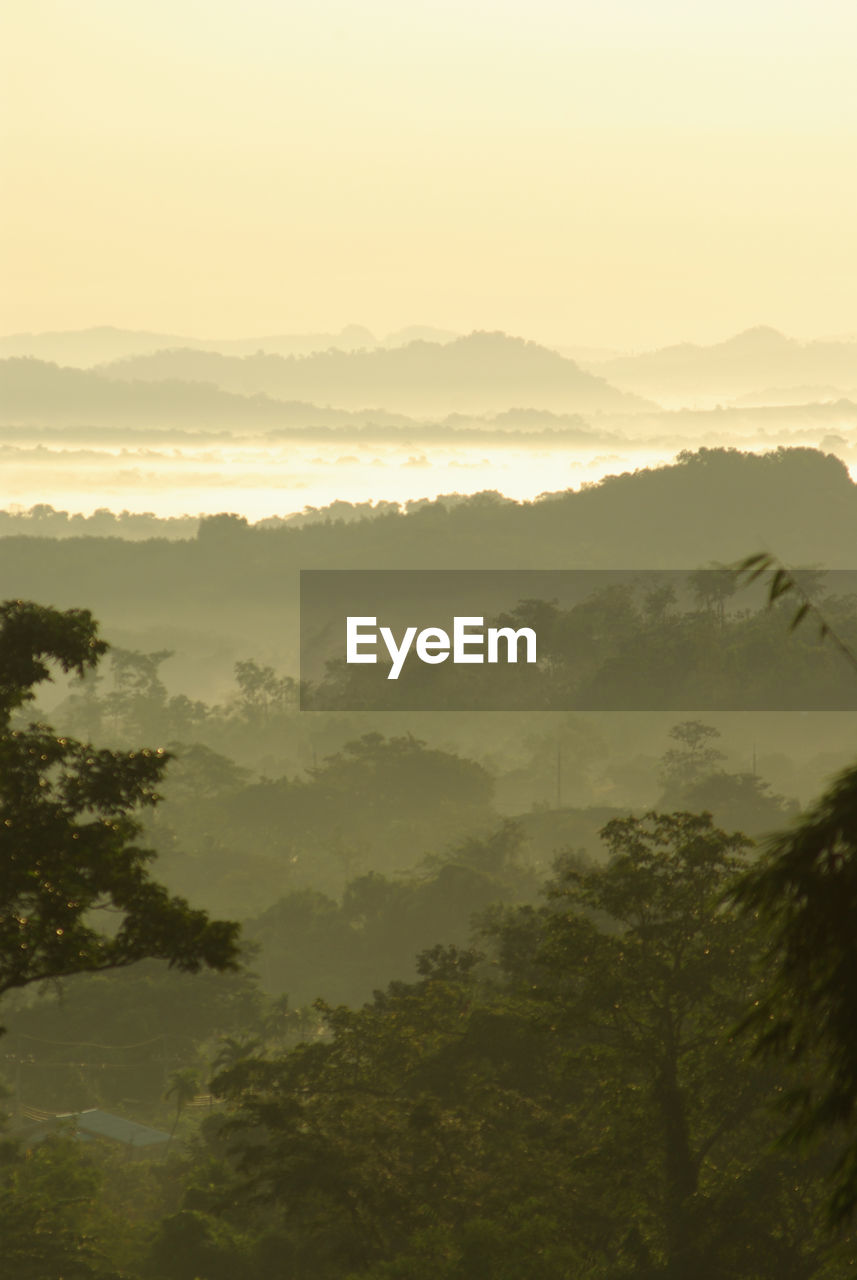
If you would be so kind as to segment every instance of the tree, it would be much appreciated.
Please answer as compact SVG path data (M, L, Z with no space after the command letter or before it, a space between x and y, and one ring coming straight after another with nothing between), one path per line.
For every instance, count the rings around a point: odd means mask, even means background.
M225 1156L215 1180L204 1163L186 1206L244 1229L243 1204L257 1243L269 1229L295 1277L436 1280L562 1280L571 1275L596 1280L738 1280L821 1280L831 1254L818 1229L820 1196L815 1169L797 1171L791 1153L769 1149L777 1125L768 1108L782 1081L770 1064L750 1062L733 1028L760 984L754 929L722 900L743 859L747 839L718 830L707 815L676 813L615 820L601 832L612 856L608 865L584 870L566 860L550 888L548 905L495 912L485 935L496 940L496 967L476 952L437 947L419 957L417 983L395 982L359 1010L318 1004L328 1033L285 1054L241 1059L212 1083L228 1104L203 1123L211 1157ZM269 1275L255 1242L245 1275Z
M273 712L285 712L297 704L297 683L290 677L278 677L271 666L259 666L253 659L235 662L234 671L240 693L239 704L240 712L249 723L267 722Z
M174 1136L181 1115L186 1106L190 1104L199 1092L200 1086L198 1074L193 1068L184 1068L171 1072L169 1079L169 1085L163 1097L167 1100L172 1097L175 1103L175 1114L170 1136L170 1140Z
M543 987L550 1007L563 1022L585 1032L574 1056L582 1081L596 1070L595 1086L613 1110L615 1135L636 1157L653 1189L655 1212L643 1227L648 1250L680 1274L700 1274L696 1245L710 1235L701 1221L699 1193L706 1180L706 1159L743 1119L750 1101L735 1084L740 1077L735 1050L723 1033L745 1005L749 973L745 930L718 909L720 895L738 865L746 839L717 830L709 817L677 813L613 820L601 832L613 857L607 869L567 870L551 890L559 909L547 917L540 960L550 974Z
M733 1030L762 983L756 967L757 942L750 923L724 904L723 896L743 863L749 840L717 829L708 814L655 814L611 821L601 833L612 856L607 866L588 869L564 866L550 890L553 909L539 913L525 907L496 926L503 966L542 1007L541 1022L552 1034L562 1068L553 1092L571 1091L574 1147L586 1156L584 1176L598 1198L615 1202L614 1241L605 1247L608 1276L715 1277L810 1277L818 1265L815 1229L819 1196L813 1177L797 1177L788 1153L770 1150L777 1126L767 1107L783 1084L770 1065L750 1062Z
M716 771L683 789L681 796L682 807L693 812L710 812L718 823L735 827L754 837L777 830L791 817L795 816L799 807L798 802L789 800L773 792L766 781L749 772L728 773L722 770Z
M661 779L668 792L678 791L713 772L725 758L725 754L712 745L713 740L720 737L720 731L714 727L692 719L675 725L669 731L668 736L680 746L667 750L661 760Z
M114 684L113 690L104 700L105 709L112 719L115 728L136 733L156 732L155 726L162 723L167 702L167 690L160 677L159 667L175 653L170 650L161 650L150 653L113 647L110 653Z
M744 1025L755 1031L758 1052L788 1057L802 1068L802 1082L785 1099L792 1117L786 1136L800 1140L832 1132L844 1141L835 1169L830 1211L834 1221L843 1222L857 1207L857 929L857 766L847 769L793 828L771 839L764 856L743 876L733 894L747 914L759 918L769 938L767 959L773 979L766 998L758 1003Z
M689 575L689 581L694 594L701 605L707 610L714 612L721 626L725 625L726 601L737 592L738 586L734 571L731 567L713 563L709 568L697 570Z
M46 1276L67 1280L107 1280L116 1273L106 1269L97 1230L96 1203L102 1177L95 1164L82 1153L80 1144L67 1134L50 1136L25 1156L15 1153L0 1163L0 1236L3 1242L3 1264L7 1274L19 1280L44 1280Z
M566 1230L567 1205L578 1206L582 1193L556 1164L562 1149L561 1125L548 1116L544 1098L528 1097L520 1081L544 1078L545 1035L517 1022L502 1004L481 998L474 976L478 953L438 947L420 957L418 983L393 983L359 1011L317 1004L327 1026L328 1036L298 1045L284 1056L239 1061L212 1085L232 1105L213 1114L202 1126L215 1151L228 1151L231 1168L222 1185L197 1185L187 1203L229 1223L275 1232L282 1266L299 1279L335 1280L343 1275L421 1277L455 1280L492 1276L492 1280L555 1280L582 1273L585 1250L604 1222L573 1210L575 1231ZM260 1260L241 1273L255 1278L273 1274ZM240 1219L234 1206L247 1206Z
M107 648L89 611L74 609L63 612L28 602L12 601L0 605L0 993L38 981L82 972L120 968L147 957L162 958L183 971L236 968L238 924L212 920L154 880L148 870L155 853L134 843L141 827L134 814L139 807L155 805L168 755L159 748L124 751L105 750L55 733L47 724L22 723L20 709L35 698L34 687L51 678L50 662L79 677L95 667Z
M770 838L764 856L745 873L733 890L732 899L763 926L768 936L767 958L772 976L768 991L744 1021L744 1029L755 1031L757 1054L785 1057L804 1072L800 1087L792 1089L783 1101L792 1118L784 1137L798 1142L831 1135L840 1145L828 1207L831 1222L842 1225L857 1209L857 983L857 946L854 923L857 906L857 766L845 770L794 827ZM857 670L857 652L833 624L839 602L834 597L822 612L816 600L824 593L822 573L814 569L792 570L767 551L750 556L734 568L736 579L747 584L762 579L770 609L786 596L798 603L789 628L794 631L806 620L817 625L819 641L828 640L853 670Z

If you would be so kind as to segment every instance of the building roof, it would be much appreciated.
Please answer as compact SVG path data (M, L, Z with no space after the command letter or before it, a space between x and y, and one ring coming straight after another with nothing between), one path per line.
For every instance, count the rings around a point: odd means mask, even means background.
M77 1135L84 1139L99 1137L106 1138L134 1147L145 1147L168 1142L171 1138L168 1133L153 1128L98 1109L94 1108L77 1113L69 1113L55 1116L56 1120L75 1120Z

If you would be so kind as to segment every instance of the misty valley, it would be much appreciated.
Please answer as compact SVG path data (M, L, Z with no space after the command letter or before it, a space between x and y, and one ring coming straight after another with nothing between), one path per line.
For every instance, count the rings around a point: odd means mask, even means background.
M857 1179L854 913L857 909L857 594L850 588L857 534L855 342L798 342L768 328L720 343L587 358L498 333L408 332L379 340L366 330L221 343L106 329L0 338L0 443L5 491L0 520L0 1258L17 1280L847 1280L857 1268ZM582 599L512 598L496 615L461 598L448 631L373 613L348 615L350 665L330 657L319 625L315 667L301 669L299 573L308 570L591 570L602 574ZM480 711L488 674L510 702Z
M8 528L68 536L93 530L125 536L186 536L197 512L233 511L257 523L285 517L302 524L335 501L355 506L357 516L382 500L404 505L491 488L516 501L596 482L606 476L670 461L683 448L726 447L763 452L781 445L821 447L851 464L854 459L855 341L801 343L760 328L711 347L685 346L582 365L567 354L502 333L451 334L442 342L421 338L389 346L300 353L299 341L269 340L274 350L240 353L195 350L186 339L162 337L176 346L139 354L136 344L159 337L102 330L66 335L17 335L0 340L0 445L7 505L22 521ZM84 526L75 515L100 509ZM159 526L140 518L142 512L162 518Z

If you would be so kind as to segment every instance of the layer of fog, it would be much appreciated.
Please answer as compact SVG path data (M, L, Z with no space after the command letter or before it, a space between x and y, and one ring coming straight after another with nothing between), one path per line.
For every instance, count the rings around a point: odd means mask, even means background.
M256 437L177 433L171 446L165 440L149 446L86 438L87 431L43 433L38 443L27 443L0 429L0 464L4 473L1 506L11 512L42 504L84 515L99 509L151 512L163 518L231 510L253 521L342 501L354 503L383 500L401 503L456 492L465 494L493 488L513 499L532 499L539 494L594 483L603 477L669 462L684 448L732 446L759 453L781 445L811 445L836 454L853 470L857 469L857 421L832 432L825 425L798 431L763 431L742 435L710 431L647 438L604 432L584 446L575 432L453 433L441 439L407 433L395 440L392 432L375 438L338 432L312 439L314 433L271 433Z

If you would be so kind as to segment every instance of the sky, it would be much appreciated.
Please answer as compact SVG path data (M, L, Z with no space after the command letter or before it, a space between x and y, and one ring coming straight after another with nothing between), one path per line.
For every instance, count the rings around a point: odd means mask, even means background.
M0 333L110 325L213 337L328 331L359 322L381 336L405 325L426 324L459 331L498 329L548 342L637 349L683 340L711 342L761 322L801 338L857 333L853 283L857 266L857 7L852 0L721 0L716 4L654 0L317 0L7 0L0 18L0 73L6 105L0 131Z

